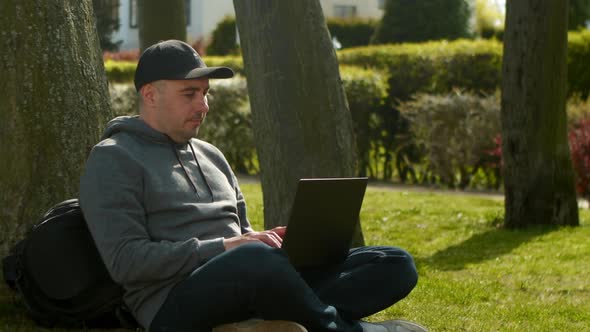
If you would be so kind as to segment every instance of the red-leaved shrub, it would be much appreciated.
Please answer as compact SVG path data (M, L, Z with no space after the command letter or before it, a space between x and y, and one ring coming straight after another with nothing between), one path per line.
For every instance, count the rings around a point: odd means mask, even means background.
M114 52L109 52L107 51L103 52L103 61L111 60L118 61L129 61L133 62L138 60L139 56L139 49L132 49L134 50L129 50Z
M575 172L576 190L581 197L590 198L590 118L586 118L579 121L572 126L569 131L568 136L573 166Z

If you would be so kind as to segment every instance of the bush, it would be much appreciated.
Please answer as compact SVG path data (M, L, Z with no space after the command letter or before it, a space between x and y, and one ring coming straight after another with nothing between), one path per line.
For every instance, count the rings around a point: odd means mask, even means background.
M137 62L122 61L117 61L107 60L104 64L107 78L109 82L114 83L129 83L134 81L134 76Z
M570 0L568 8L569 13L568 26L568 30L574 30L582 28L586 28L586 23L590 18L590 2L587 0Z
M581 31L568 33L568 92L570 95L578 93L583 99L587 98L590 91L590 66L588 65L590 57L590 30L585 30Z
M396 0L385 0L385 7L383 16L376 29L372 40L373 44L412 42L419 42L433 40L447 39L451 40L469 37L470 4L465 0L442 0L420 1Z
M138 102L137 93L133 84L109 84L109 92L111 104L111 107L115 116L131 115L138 114Z
M234 17L227 16L219 22L212 33L212 38L211 42L207 48L207 54L212 55L225 55L238 54L240 49L239 45L237 43L237 37L236 22Z
M336 38L340 43L342 48L344 48L369 45L372 34L373 35L377 22L373 20L357 19L350 19L328 18L327 21L327 25L331 36Z
M499 175L498 162L489 156L495 148L495 138L501 130L500 125L500 106L498 94L482 97L466 93L452 93L443 95L434 95L420 94L415 96L414 100L400 104L401 113L410 120L412 133L416 143L423 153L425 169L422 170L422 177L432 177L438 182L451 187L458 187L463 189L470 185L474 176L479 172L488 173L486 187L494 187L498 185ZM494 164L497 169L490 169Z
M505 22L505 16L497 5L487 0L475 0L474 7L474 31L476 35L487 39L494 38L501 39L503 33Z
M451 42L444 41L421 43L396 44L350 48L338 52L339 63L343 64L377 68L388 71L390 79L389 102L394 102L406 100L415 93L447 93L456 88L468 91L490 93L500 88L502 59L502 44L496 40L459 40ZM568 96L579 94L584 98L590 93L590 68L587 64L590 57L590 30L568 33Z
M219 66L226 66L231 68L237 73L241 75L245 76L243 61L241 56L212 56L208 55L203 58L208 67Z
M569 145L571 153L572 162L575 175L576 190L579 195L587 199L590 199L590 116L579 121L572 125L568 134Z
M120 23L118 17L112 17L113 10L117 11L118 3L110 1L94 0L92 2L97 34L99 38L100 46L103 51L116 51L122 42L121 40L117 41L112 41L112 34L119 29Z
M590 98L585 98L587 99L582 98L580 94L575 94L568 99L566 106L568 122L570 125L574 125L586 118L590 118Z
M456 88L473 91L490 93L499 88L501 71L502 53L502 44L494 40L460 40L452 42L440 42L414 43L361 47L343 50L338 53L340 63L365 67L372 67L389 72L389 88L388 99L392 102L407 100L410 96L416 93L447 93Z
M204 124L199 133L200 138L213 144L221 150L236 172L250 174L259 172L252 129L252 123L247 90L246 79L238 75L230 79L211 80L211 85L209 103L210 111Z
M138 62L126 61L118 61L108 60L104 63L108 81L112 83L132 83L134 79L135 71ZM206 64L211 67L214 66L226 66L231 68L238 74L244 74L242 58L239 56L226 56L222 57L212 56L208 56L203 58Z
M359 160L358 169L359 176L366 176L377 177L377 171L374 167L378 162L370 151L374 149L382 130L381 126L382 122L379 118L379 112L383 105L387 92L387 77L383 74L373 70L364 69L356 67L344 66L341 69L341 75L343 84L352 118L356 141L358 162Z

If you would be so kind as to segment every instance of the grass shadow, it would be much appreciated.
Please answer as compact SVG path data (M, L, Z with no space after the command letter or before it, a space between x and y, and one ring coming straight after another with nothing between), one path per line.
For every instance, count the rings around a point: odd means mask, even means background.
M492 229L474 235L462 242L439 251L429 257L418 259L418 262L435 268L441 270L460 270L471 264L479 263L499 257L508 254L521 245L543 235L559 229L558 227L540 226L522 230L512 230L497 228Z

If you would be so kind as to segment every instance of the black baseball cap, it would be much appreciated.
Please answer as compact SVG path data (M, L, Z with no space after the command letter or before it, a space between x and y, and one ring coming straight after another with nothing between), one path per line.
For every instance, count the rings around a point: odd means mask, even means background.
M230 78L234 76L234 72L231 68L225 67L207 67L197 52L188 44L182 41L176 40L166 40L153 45L147 48L141 55L137 65L134 80L136 90L139 91L143 85L159 80L179 80L192 79L204 77L213 78Z

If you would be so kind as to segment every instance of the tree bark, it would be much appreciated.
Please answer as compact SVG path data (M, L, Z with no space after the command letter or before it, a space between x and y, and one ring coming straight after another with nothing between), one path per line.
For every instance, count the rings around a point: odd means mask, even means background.
M265 228L287 224L298 179L314 177L346 177L355 175L355 146L351 119L340 76L336 57L319 2L315 0L281 1L249 0L234 0L238 30L240 35L251 106L254 132L261 172L261 179L264 197ZM359 227L354 243L362 245L362 234Z
M506 25L504 39L502 98L501 102L503 167L505 188L505 227L517 228L538 224L563 225L579 225L578 212L573 177L573 171L567 138L567 128L565 108L567 76L567 25L568 1L530 0L507 1Z
M137 0L138 12L138 19L140 47L141 51L150 46L162 40L174 39L186 41L187 37L185 10L185 0Z
M87 154L98 139L104 125L111 115L106 78L90 0L77 1L15 0L2 0L0 4L1 57L0 66L0 164L0 254L4 255L9 247L22 237L23 233L29 229L48 208L61 201L77 196L79 179Z

